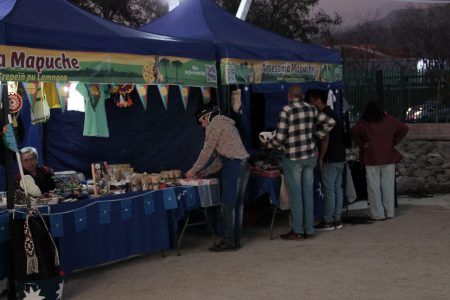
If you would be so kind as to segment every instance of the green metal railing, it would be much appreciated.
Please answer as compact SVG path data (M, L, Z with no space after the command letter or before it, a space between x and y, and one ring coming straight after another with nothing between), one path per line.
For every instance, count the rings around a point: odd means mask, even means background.
M414 74L407 74L400 72L391 72L383 71L383 80L382 90L385 109L390 114L401 120L411 122L449 122L450 110L448 106L444 106L438 103L436 110L436 102L438 85L437 81L433 80L426 76ZM354 122L358 120L367 102L377 100L376 79L375 73L367 75L361 74L348 74L344 73L343 97L349 105L350 121Z

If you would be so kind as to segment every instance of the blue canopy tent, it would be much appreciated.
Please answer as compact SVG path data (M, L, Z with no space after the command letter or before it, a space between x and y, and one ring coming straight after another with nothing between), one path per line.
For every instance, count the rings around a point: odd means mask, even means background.
M180 37L201 39L214 42L216 49L216 58L220 67L220 77L222 85L244 85L242 97L243 103L243 124L247 149L251 149L250 136L250 94L261 93L269 106L266 110L266 124L272 124L277 118L277 113L286 102L286 93L291 84L300 84L305 90L312 88L336 89L340 87L342 74L341 56L338 51L299 42L267 31L245 22L228 13L211 0L183 0L180 5L166 15L140 28L143 31ZM230 98L225 92L225 98Z
M147 33L116 24L93 15L63 0L1 0L0 5L0 80L25 82L44 81L58 82L75 81L94 83L135 84L148 85L148 107L145 111L136 90L131 96L135 104L128 108L119 108L108 102L105 106L110 132L110 138L83 137L83 113L71 111L62 112L52 109L50 121L43 126L29 124L29 102L24 94L24 107L20 114L24 122L25 132L23 141L19 146L35 146L41 154L40 160L58 171L72 169L83 172L89 178L90 162L107 161L111 163L130 163L138 171L157 171L163 169L188 168L193 162L201 145L203 131L196 123L195 114L202 97L199 89L190 89L188 102L184 107L181 98L179 85L207 87L216 87L214 45L210 42ZM165 106L155 84L174 84L168 88L168 96ZM147 74L146 66L150 63L152 73L156 68L159 74ZM0 180L2 191L4 188L4 180ZM209 70L209 76L205 75L205 70Z
M2 0L0 4L0 45L18 46L48 49L123 53L140 54L167 55L203 59L207 60L213 58L213 47L210 43L202 41L196 41L155 34L145 33L95 16L64 0L48 0L44 1L34 0Z

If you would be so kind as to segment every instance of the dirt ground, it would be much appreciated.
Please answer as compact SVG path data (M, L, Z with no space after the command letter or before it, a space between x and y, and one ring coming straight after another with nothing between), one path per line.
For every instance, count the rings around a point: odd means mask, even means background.
M205 230L189 229L183 243L181 256L170 250L165 258L158 254L140 256L106 266L85 270L66 277L63 299L288 299L450 299L450 195L418 199L399 197L398 215L395 219L369 224L347 225L342 229L329 232L319 232L315 239L300 241L269 240L269 225L244 228L243 246L238 252L212 253L207 250L212 240ZM278 219L275 229L277 236L288 231L287 216Z

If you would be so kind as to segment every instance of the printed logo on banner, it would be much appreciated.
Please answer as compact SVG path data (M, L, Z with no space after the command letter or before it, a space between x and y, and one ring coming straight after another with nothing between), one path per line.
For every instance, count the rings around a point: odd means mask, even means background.
M214 65L205 65L206 73L206 81L209 82L217 82L217 73L216 66Z
M232 84L237 82L236 78L235 67L233 64L227 64L225 67L226 83L231 84Z

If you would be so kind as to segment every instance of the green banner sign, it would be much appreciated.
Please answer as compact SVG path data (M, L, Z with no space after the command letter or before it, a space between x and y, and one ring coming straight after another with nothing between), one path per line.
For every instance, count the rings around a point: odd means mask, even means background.
M215 61L211 61L167 56L137 55L130 54L64 51L6 46L1 45L0 50L0 81L38 81L57 82L78 81L88 83L143 84L167 84L212 87L217 87L217 77Z
M227 58L221 60L221 64L220 68L222 79L222 84L251 84L283 82L306 82L310 81L331 82L342 80L342 65L335 64L283 61L269 61L247 60L233 59Z

